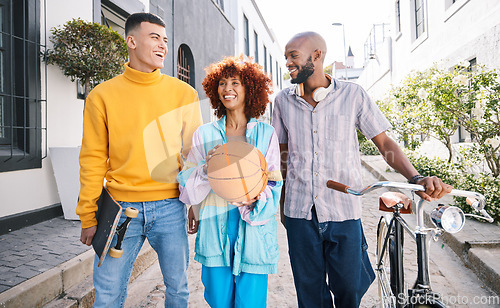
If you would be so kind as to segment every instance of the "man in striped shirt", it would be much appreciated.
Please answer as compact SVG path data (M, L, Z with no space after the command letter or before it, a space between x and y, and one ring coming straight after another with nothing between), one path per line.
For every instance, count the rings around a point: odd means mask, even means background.
M330 179L358 188L362 182L361 163L356 128L373 141L390 166L412 181L425 186L427 190L420 195L427 200L439 198L451 191L451 186L444 184L439 178L420 176L396 143L384 133L391 125L376 105L359 85L334 79L323 73L323 63L326 52L326 43L318 33L304 32L296 35L286 44L285 57L293 85L277 94L273 115L273 125L278 136L282 153L282 173L286 178L284 208L291 264L298 298L299 307L334 307L330 291L334 294L335 307L358 307L361 299L375 277L366 252L367 247L361 224L361 201L354 196L337 192L326 187L326 180Z

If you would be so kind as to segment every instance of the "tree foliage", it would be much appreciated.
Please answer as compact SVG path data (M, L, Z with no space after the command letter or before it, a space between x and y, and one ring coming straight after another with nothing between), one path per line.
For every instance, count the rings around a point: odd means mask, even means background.
M436 65L426 71L416 71L409 74L399 86L393 87L386 97L378 102L381 108L389 119L400 141L404 142L410 149L416 149L421 143L421 136L431 136L442 142L447 148L449 152L449 163L453 158L451 138L461 126L472 135L478 153L482 155L494 177L498 177L500 173L500 125L499 121L500 103L500 79L496 70L490 70L483 66L476 66L474 70L468 69L470 64L466 63L450 69L441 68Z
M59 28L52 28L50 40L53 44L52 48L47 50L44 55L46 63L57 65L63 71L64 75L70 77L72 81L78 79L85 88L85 98L91 89L100 82L111 78L123 72L123 66L127 59L128 53L126 43L123 37L116 32L105 26L95 23L84 21L78 18L69 21Z

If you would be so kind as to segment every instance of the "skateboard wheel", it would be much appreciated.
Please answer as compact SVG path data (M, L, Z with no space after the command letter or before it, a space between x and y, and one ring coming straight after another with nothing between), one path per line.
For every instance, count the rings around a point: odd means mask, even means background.
M136 209L132 207L129 207L125 209L125 216L132 218L134 218L138 216L139 211Z
M109 249L109 255L114 258L120 258L123 254L123 250L121 249L117 249L113 247Z

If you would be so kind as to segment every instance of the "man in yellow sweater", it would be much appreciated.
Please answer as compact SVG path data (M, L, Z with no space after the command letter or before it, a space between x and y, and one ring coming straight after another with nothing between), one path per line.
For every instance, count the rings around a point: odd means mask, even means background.
M158 16L148 13L135 13L127 19L125 29L129 58L124 73L95 87L88 96L84 113L83 136L80 158L80 175L81 187L77 209L81 222L81 242L89 246L96 231L96 202L100 195L104 179L111 195L124 207L133 206L139 210L139 216L132 220L122 245L125 254L119 259L106 258L100 268L96 257L93 278L96 293L94 307L123 307L127 293L128 282L135 259L146 238L157 253L166 288L165 307L187 307L188 297L187 267L189 258L186 206L178 200L179 193L176 176L184 159L190 151L192 134L202 122L197 92L188 84L160 72L167 52L167 40L165 24ZM122 213L121 223L125 218Z

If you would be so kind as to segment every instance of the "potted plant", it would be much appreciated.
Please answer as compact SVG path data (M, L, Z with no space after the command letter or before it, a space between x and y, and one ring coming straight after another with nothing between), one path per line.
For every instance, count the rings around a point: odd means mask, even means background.
M78 18L69 21L59 28L51 28L52 35L49 39L53 46L44 53L44 58L47 64L53 64L58 66L63 71L64 75L70 77L72 81L78 80L85 89L85 98L94 86L103 81L111 78L123 72L123 66L127 59L128 53L125 39L115 31L103 25L96 23L84 21Z
M91 89L99 83L123 72L123 66L127 59L128 53L125 39L115 31L98 23L88 22L78 18L66 22L63 26L51 29L51 35L49 39L53 46L45 51L42 55L44 61L48 64L57 65L62 71L64 75L70 77L72 81L78 81L84 89L84 100L88 95ZM75 213L79 188L79 169L78 158L80 147L50 147L50 155L54 171L55 178L65 218L70 219L79 219Z

